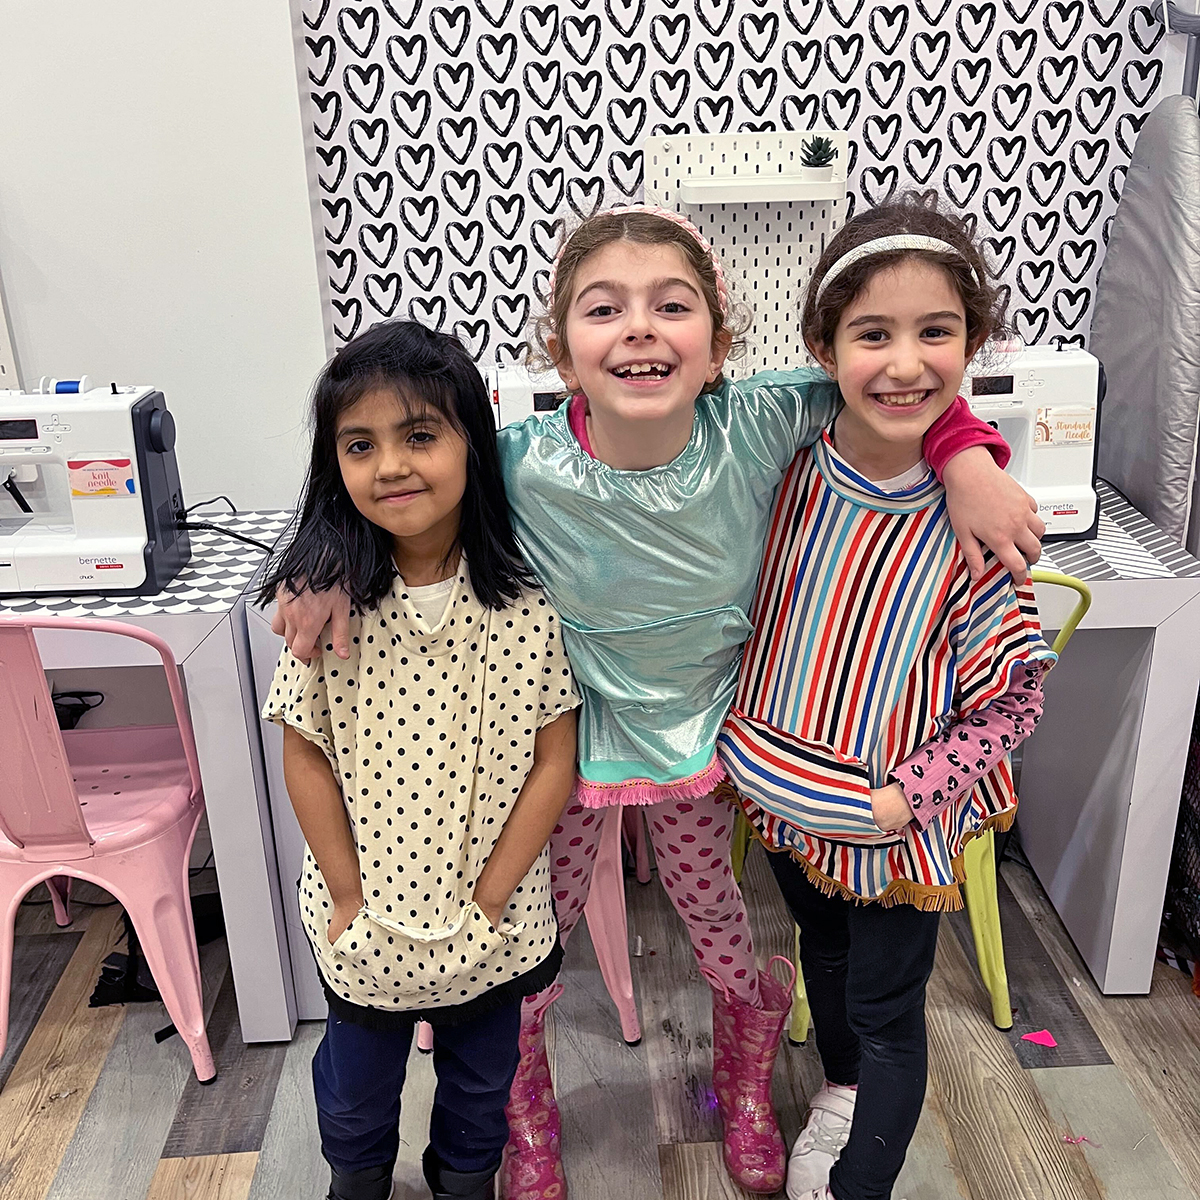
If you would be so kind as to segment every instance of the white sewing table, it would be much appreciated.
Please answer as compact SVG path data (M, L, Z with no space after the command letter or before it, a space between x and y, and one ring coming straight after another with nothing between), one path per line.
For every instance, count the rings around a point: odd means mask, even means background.
M193 723L243 1038L248 1042L290 1040L297 1017L290 958L283 923L283 909L246 633L245 593L266 556L260 549L211 532L192 532L192 561L162 593L150 596L23 597L0 599L0 613L100 618L137 625L166 640L181 667ZM39 630L36 635L46 669L155 665L161 660L145 643L105 635ZM272 545L290 519L290 512L214 514L208 519Z
M1091 542L1048 544L1039 565L1084 579L1092 589L1094 604L1047 681L1045 714L1034 737L1026 743L1021 773L1018 823L1025 852L1103 994L1146 994L1150 987L1188 747L1200 683L1200 562L1179 548L1108 486L1100 483L1102 510L1098 537ZM1044 629L1058 629L1072 605L1075 594L1059 587L1037 588Z

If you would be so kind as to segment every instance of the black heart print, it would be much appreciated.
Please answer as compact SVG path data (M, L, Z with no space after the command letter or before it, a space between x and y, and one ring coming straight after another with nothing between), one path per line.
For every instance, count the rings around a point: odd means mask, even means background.
M503 189L511 187L522 166L523 158L523 150L521 144L517 142L508 143L490 143L484 148L483 159L485 170L496 185Z
M345 45L361 58L366 58L370 53L380 32L380 24L378 11L372 7L367 7L357 12L347 7L341 9L338 15L337 26Z
M341 243L349 230L353 217L353 210L349 200L343 197L335 201L322 200L321 205L330 220L324 225L324 232L329 241L336 245Z
M448 222L446 228L446 246L459 262L468 268L473 265L482 248L484 237L483 225L478 221L465 222Z
M1049 56L1039 64L1037 75L1040 89L1050 102L1056 104L1061 103L1074 83L1078 72L1078 61L1073 55L1060 58Z
M308 49L312 63L308 71L309 79L318 87L323 87L328 80L336 63L336 42L331 36L325 36L317 39L305 38L305 43Z
M393 178L389 172L384 171L376 174L360 173L355 176L353 188L355 196L366 211L376 218L381 218L391 203L394 187Z
M493 229L504 241L512 241L524 219L525 207L524 197L517 192L508 196L494 195L489 196L485 206L485 216Z
M400 273L392 272L385 275L378 273L368 273L364 278L363 286L364 294L371 306L385 318L390 318L399 304L403 289Z
M502 84L508 79L518 59L518 44L515 34L509 33L499 37L489 34L481 35L476 45L477 59L482 69L498 84Z
M1028 144L1024 136L1019 135L1009 138L998 136L991 139L987 148L987 160L997 177L1004 182L1008 182L1020 167L1025 158Z
M978 53L991 34L995 24L997 14L995 4L990 2L978 4L963 3L956 14L955 22L960 38L971 53Z
M878 5L870 11L869 30L872 40L879 51L885 55L894 54L908 27L909 15L907 7L903 5L890 6Z
M375 320L405 314L443 329L457 329L476 355L521 355L529 303L539 295L563 225L604 206L642 199L644 137L846 129L849 189L840 219L907 186L934 187L974 221L1021 315L1014 318L1025 337L1081 339L1087 331L1097 270L1138 132L1163 90L1162 29L1147 0L721 0L522 0L304 0L299 51L311 82L312 169L321 202L333 329L339 340Z
M573 59L581 66L586 66L593 57L602 37L601 23L599 17L594 14L586 18L570 16L563 19L560 31L561 43Z
M409 301L408 309L409 319L422 324L437 331L441 330L446 320L447 308L444 298L439 297L430 299L422 297L415 297Z
M708 34L715 38L720 36L733 14L734 0L696 0L695 7L697 18Z
M643 177L644 163L642 151L629 154L623 151L614 151L608 158L608 173L610 181L627 197L632 197L641 185Z
M623 46L615 45L609 48L606 55L606 64L610 77L622 92L630 92L635 88L644 70L646 61L646 50L644 45Z
M515 289L524 275L528 261L528 252L525 246L518 245L514 246L496 246L489 253L489 265L493 274L506 288Z
M513 128L520 111L520 94L514 87L501 92L490 89L484 91L481 96L480 110L483 118L498 137L507 137Z
M650 24L650 40L657 53L671 65L676 64L687 45L690 35L690 19L685 13L678 13L671 17L660 14L654 17Z
M330 261L329 282L332 289L340 294L345 294L353 281L357 272L357 257L354 250L348 248L341 250L333 250L327 251L327 257Z
M745 13L740 19L738 28L739 40L743 48L756 64L762 64L767 60L779 34L780 24L778 15L772 12L767 12L762 14Z
M336 131L340 122L342 109L341 97L335 92L324 94L312 93L311 98L318 115L313 124L315 135L322 141L328 141Z
M430 32L439 45L449 57L457 57L462 50L470 34L471 18L469 9L464 5L451 9L440 7L433 8L430 13Z

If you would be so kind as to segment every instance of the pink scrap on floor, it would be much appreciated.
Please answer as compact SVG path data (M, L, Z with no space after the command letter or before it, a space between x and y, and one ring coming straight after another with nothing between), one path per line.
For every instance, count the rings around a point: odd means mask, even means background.
M1050 1034L1048 1030L1043 1030L1036 1032L1028 1033L1022 1036L1022 1040L1034 1043L1043 1046L1052 1048L1058 1045L1056 1039Z

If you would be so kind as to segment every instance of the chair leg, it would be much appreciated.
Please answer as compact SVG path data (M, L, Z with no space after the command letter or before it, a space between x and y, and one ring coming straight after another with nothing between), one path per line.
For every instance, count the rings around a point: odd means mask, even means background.
M1010 1030L1013 1024L999 913L993 831L989 830L970 842L964 853L966 880L964 887L967 908L972 930L981 977L991 997L993 1023L1000 1030Z
M70 907L70 896L73 879L69 876L54 876L45 881L52 902L56 923L60 927L69 926L72 922Z
M736 882L740 885L749 848L752 838L749 822L741 810L736 810L734 820L734 828L731 843L731 867Z
M623 831L626 843L630 845L634 852L636 867L636 877L639 884L648 884L651 880L651 872L645 818L639 806L631 805L623 809Z
M788 1035L789 1042L794 1045L801 1045L805 1043L811 1026L811 1011L807 998L805 985L800 962L799 943L800 929L794 926L794 944L793 959L795 966L795 976L791 1020Z
M24 892L24 887L10 893L7 911L0 910L0 1058L6 1049L7 1040L16 913Z
M216 1070L205 1027L199 957L186 880L187 851L191 830L180 827L166 837L181 841L174 854L157 847L144 855L133 856L120 881L128 912L154 980L171 1020L190 1051L197 1078L203 1084L216 1079Z
M598 964L607 989L618 1010L624 1041L635 1046L642 1036L634 995L628 949L628 932L621 853L622 813L605 812L593 874L591 889L584 911Z

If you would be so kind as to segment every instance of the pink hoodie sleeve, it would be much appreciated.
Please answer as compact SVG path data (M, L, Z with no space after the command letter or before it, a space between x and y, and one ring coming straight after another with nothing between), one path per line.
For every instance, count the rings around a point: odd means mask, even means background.
M918 826L923 829L936 817L939 811L975 784L1032 733L1043 712L1042 663L1033 663L1014 671L1007 691L977 711L951 724L940 737L920 747L890 771L890 778L901 785Z
M997 430L974 415L963 397L959 396L940 418L926 432L923 444L924 457L940 481L947 462L964 450L980 445L986 446L1001 469L1006 467L1011 456L1010 448Z

